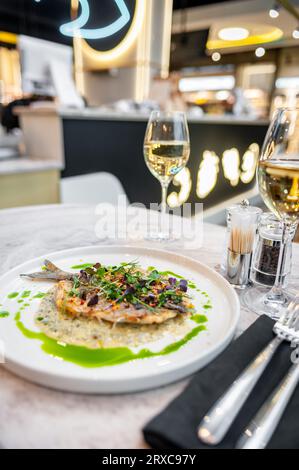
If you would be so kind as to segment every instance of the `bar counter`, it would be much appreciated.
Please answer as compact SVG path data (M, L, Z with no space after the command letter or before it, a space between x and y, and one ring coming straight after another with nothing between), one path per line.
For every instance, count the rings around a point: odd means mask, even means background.
M18 157L0 161L0 209L33 204L51 204L59 202L60 195L59 179L62 166L59 161L42 159L36 160L25 157Z
M160 185L146 167L143 157L143 142L148 115L100 110L96 108L87 108L83 110L43 108L18 108L27 146L27 152L34 156L37 147L44 152L44 158L61 160L64 168L61 176L66 177L102 171L110 172L119 178L131 202L139 202L147 205L160 200ZM268 126L268 121L258 121L245 118L236 118L232 116L205 116L200 118L188 117L191 146L191 153L187 167L190 172L185 172L170 187L172 206L177 202L204 202L206 208L218 205L222 202L252 190L255 185L253 158L253 152L256 159ZM40 126L34 126L37 119ZM39 135L33 130L39 128Z

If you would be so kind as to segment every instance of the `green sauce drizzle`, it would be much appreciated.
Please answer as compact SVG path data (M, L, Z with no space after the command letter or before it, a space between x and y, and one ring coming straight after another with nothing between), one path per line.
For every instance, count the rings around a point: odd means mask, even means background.
M37 293L37 294L33 296L33 299L37 299L42 298L46 295L46 293L40 292Z
M209 304L206 304L202 307L205 309L211 309L212 307L212 305L208 303Z
M195 314L191 316L191 319L197 323L199 324L206 323L208 320L206 316L205 315Z
M18 292L13 292L7 295L9 296L6 296L10 299L16 298L19 294Z
M195 315L194 321L199 324L194 328L180 340L167 346L158 352L153 352L148 349L143 349L136 353L126 347L91 349L85 347L62 343L50 338L43 333L29 330L20 319L21 313L18 311L15 317L16 325L26 338L38 340L42 342L41 348L45 352L53 356L78 365L84 367L92 368L99 367L116 365L137 359L142 359L165 355L175 352L195 337L202 331L207 330L204 324L207 320L205 316Z
M0 311L0 318L4 318L9 316L9 312L7 311Z
M189 281L188 284L188 288L195 289L197 289L196 284L191 281ZM200 291L199 288L198 291Z

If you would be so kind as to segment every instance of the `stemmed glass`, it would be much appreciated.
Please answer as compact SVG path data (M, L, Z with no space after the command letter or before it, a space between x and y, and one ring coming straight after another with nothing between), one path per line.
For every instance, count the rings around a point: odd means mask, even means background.
M298 225L299 217L299 109L284 108L276 111L265 138L257 170L257 175L260 194L268 208L280 220L282 229L282 238L275 283L271 290L265 294L261 295L262 289L257 287L250 289L244 296L245 303L253 310L261 314L266 314L274 319L279 318L283 312L286 305L291 299L291 295L283 289L283 260L286 247L290 240L290 233L294 233L294 225Z
M190 149L189 132L185 113L176 111L172 112L153 111L150 116L145 134L144 145L144 156L147 166L152 174L160 181L162 189L161 215L162 223L167 211L167 195L168 187L174 176L180 172L186 165L189 159ZM159 240L171 240L173 235L165 230L150 237Z

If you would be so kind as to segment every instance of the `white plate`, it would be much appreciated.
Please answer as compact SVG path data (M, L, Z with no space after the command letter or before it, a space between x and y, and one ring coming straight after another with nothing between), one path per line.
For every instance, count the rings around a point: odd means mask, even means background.
M159 250L119 246L94 246L56 252L27 262L5 274L0 280L0 311L7 311L11 314L5 318L0 318L0 339L4 342L5 354L5 367L19 375L27 379L46 386L74 392L93 393L113 393L138 391L160 386L183 378L195 372L207 364L227 346L233 337L238 323L240 307L238 297L230 285L218 274L206 266L190 258ZM24 303L17 303L21 296L12 299L7 296L13 292L21 293L26 290L31 290L31 298L38 292L48 290L52 284L48 282L35 282L20 278L18 274L38 271L46 257L63 269L70 270L71 266L85 262L97 262L112 265L125 261L131 261L137 258L143 267L154 266L159 270L165 270L180 274L185 278L193 281L202 291L206 291L210 297L213 307L206 311L202 310L202 297L194 291L194 303L198 312L208 316L207 330L200 333L177 351L170 354L135 360L118 365L106 367L86 368L73 363L64 361L42 351L40 341L26 338L17 327L15 321L15 314ZM38 331L33 319L41 299L34 299L21 313L21 318L26 327ZM169 343L173 343L173 338L167 338L154 343L143 345L140 349L147 348L153 351L158 351Z

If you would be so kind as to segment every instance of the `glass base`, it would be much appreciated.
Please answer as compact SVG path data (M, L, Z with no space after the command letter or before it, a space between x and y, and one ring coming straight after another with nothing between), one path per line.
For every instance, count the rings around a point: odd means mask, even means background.
M283 292L283 296L276 300L269 298L270 290L266 288L258 286L255 286L248 289L242 293L241 297L241 301L245 307L254 312L258 315L266 315L274 320L278 320L285 311L285 309L293 298L292 294L285 291Z

